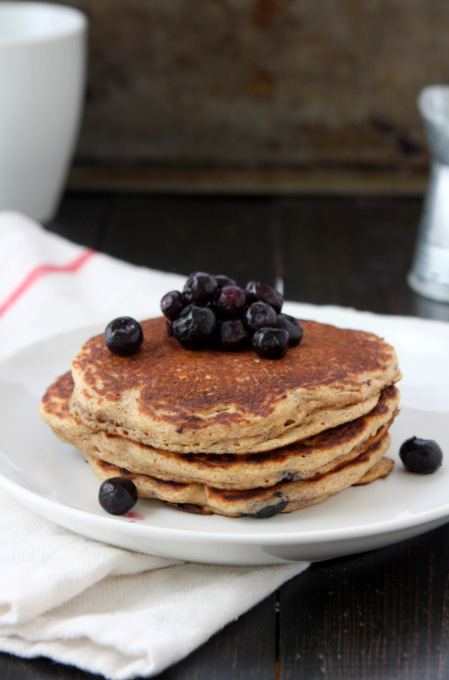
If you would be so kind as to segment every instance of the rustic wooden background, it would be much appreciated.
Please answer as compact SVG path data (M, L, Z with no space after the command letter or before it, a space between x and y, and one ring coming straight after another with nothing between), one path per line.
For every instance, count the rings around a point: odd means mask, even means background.
M102 176L110 180L156 178L155 169L163 173L176 171L179 183L215 173L219 179L238 182L244 173L257 173L267 184L288 182L289 177L314 173L323 179L342 173L353 179L361 174L393 177L404 186L416 187L416 177L425 177L428 169L428 151L415 99L425 84L449 82L449 2L441 0L233 0L61 0L84 11L89 19L89 78L85 111L76 157L74 181L86 183Z

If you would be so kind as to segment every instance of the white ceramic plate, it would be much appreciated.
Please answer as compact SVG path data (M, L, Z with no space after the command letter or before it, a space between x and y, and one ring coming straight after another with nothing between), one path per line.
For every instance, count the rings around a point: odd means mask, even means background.
M328 320L339 325L374 330L396 346L404 375L402 383L402 411L392 427L392 445L390 453L398 461L391 475L368 486L350 488L318 505L293 513L262 520L246 518L232 519L215 516L199 516L182 512L152 500L139 500L134 510L141 518L114 517L104 512L97 502L99 482L76 449L59 442L39 418L37 405L44 390L56 376L66 371L79 346L99 328L81 329L28 347L0 365L0 486L24 505L55 523L82 535L128 549L190 561L220 564L278 564L287 561L326 559L385 546L422 533L449 521L449 361L449 325L397 317L384 317L342 309L289 304L286 309L303 317ZM405 472L397 456L400 443L412 435L436 439L446 453L446 463L434 474L426 477Z

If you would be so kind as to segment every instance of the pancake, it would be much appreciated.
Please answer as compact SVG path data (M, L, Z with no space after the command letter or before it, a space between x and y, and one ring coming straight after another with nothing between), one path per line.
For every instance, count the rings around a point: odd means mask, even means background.
M157 499L181 509L204 514L264 517L292 511L318 503L352 485L363 485L388 475L394 463L385 456L390 443L388 431L398 411L399 392L394 383L401 377L394 349L374 334L308 321L302 322L304 334L300 345L291 348L281 360L263 360L252 350L233 352L187 350L166 334L165 320L161 318L141 322L145 342L132 357L117 356L106 347L103 334L87 340L72 363L72 367L46 390L40 405L41 416L61 440L78 448L100 480L121 475L134 481L140 497Z
M384 457L390 443L390 436L386 432L378 441L370 446L354 460L312 479L293 482L282 482L271 487L240 490L232 490L220 489L197 483L184 483L162 480L155 477L133 473L111 464L89 456L85 457L100 480L121 476L132 480L136 486L140 497L158 499L184 510L205 514L216 514L234 517L245 515L260 518L267 518L277 514L291 512L320 502L354 484L363 483L364 475L369 475L369 481L387 475L394 462Z
M395 415L399 400L399 390L393 386L384 389L376 406L367 414L355 420L333 428L314 436L272 451L249 454L183 454L158 450L127 438L109 434L104 431L96 431L75 422L71 416L69 407L73 388L71 373L67 372L53 383L46 391L41 403L41 415L61 440L74 446L87 456L113 464L132 472L185 483L196 482L220 488L235 488L239 489L272 486L281 481L306 479L330 470L359 456L368 442L374 443L375 439L389 427Z
M142 322L144 341L139 351L131 357L119 357L108 350L101 334L85 343L71 365L74 386L70 407L72 417L80 425L147 445L159 450L181 453L251 454L280 448L361 417L375 408L382 390L400 379L400 373L394 349L376 335L309 321L302 322L304 333L301 344L290 349L282 360L274 361L260 358L251 350L232 353L205 349L199 352L185 349L173 338L167 337L163 317Z

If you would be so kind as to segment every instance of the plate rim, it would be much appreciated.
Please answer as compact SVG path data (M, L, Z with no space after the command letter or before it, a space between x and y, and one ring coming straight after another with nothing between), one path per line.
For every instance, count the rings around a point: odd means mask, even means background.
M16 490L14 494L10 494L16 499L21 496L35 499L37 505L54 506L67 515L80 516L100 525L110 525L114 523L122 527L126 527L129 532L139 534L145 534L152 532L163 534L171 534L173 538L186 536L201 539L219 539L219 542L253 543L259 545L262 537L264 543L275 545L281 543L285 545L300 545L310 543L324 544L334 539L339 541L357 538L354 534L359 534L364 537L370 537L382 534L393 534L403 530L432 523L449 516L449 503L445 506L439 506L437 512L433 509L422 512L419 516L420 522L413 521L413 516L409 516L410 522L405 521L400 523L396 520L371 524L367 531L363 524L356 527L330 529L315 533L303 533L304 543L297 539L302 537L299 529L297 533L291 532L273 531L261 534L253 533L241 533L204 531L200 532L190 529L178 529L171 527L161 527L153 525L123 522L120 518L110 515L96 515L46 497L8 478L0 470L0 486L7 492L11 487ZM326 538L322 536L327 532L332 535ZM239 518L228 518L233 521Z

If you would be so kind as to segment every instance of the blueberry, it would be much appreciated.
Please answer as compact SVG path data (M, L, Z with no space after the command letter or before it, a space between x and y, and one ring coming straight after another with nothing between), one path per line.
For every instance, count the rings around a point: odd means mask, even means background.
M106 480L101 484L99 492L99 503L108 513L116 515L122 515L129 511L136 503L138 499L138 493L135 484L129 479L122 477L113 477Z
M255 513L248 516L260 519L264 519L269 518L281 513L288 505L288 501L280 501L278 503L266 506Z
M414 436L408 440L404 441L400 448L399 455L405 467L408 471L423 474L430 474L436 471L442 465L443 455L441 448L434 440L418 438Z
M277 319L277 315L272 306L262 301L255 301L247 309L243 317L243 322L245 326L250 333L253 333L266 326L276 326Z
M220 275L215 275L214 277L216 281L218 288L221 288L225 286L233 286L237 285L235 280L225 275L224 275L218 274Z
M281 293L268 285L258 281L251 280L246 284L246 289L250 303L251 302L258 300L268 303L270 305L279 313L282 307L284 299Z
M216 331L216 317L213 311L209 308L190 304L183 310L179 316L173 323L173 335L186 349L198 350L214 345Z
M245 290L235 285L230 286L225 286L219 289L215 302L215 309L218 315L224 317L230 317L241 316L247 304L247 294Z
M198 305L204 305L209 302L212 302L216 294L218 287L216 280L212 275L204 272L193 272L188 278L183 289L183 297L186 302Z
M229 319L223 321L220 325L220 330L219 349L226 351L236 351L241 350L249 346L250 340L248 333L240 319Z
M162 312L167 319L172 320L176 319L179 314L185 306L185 303L181 292L174 290L176 291L171 291L163 296L160 304Z
M174 504L169 504L171 505L185 511L197 514L203 514L203 512L201 506L197 504L189 503L172 503Z
M265 327L259 330L253 335L252 342L253 347L259 356L270 359L279 359L283 357L287 351L288 347L289 337L288 332L284 329Z
M129 356L137 352L143 341L143 332L139 323L134 319L130 317L119 317L110 322L105 329L104 336L105 342L110 351L121 356Z
M277 316L277 327L287 330L289 337L289 347L293 347L299 345L302 338L303 333L303 329L301 324L298 319L286 314L282 313Z

